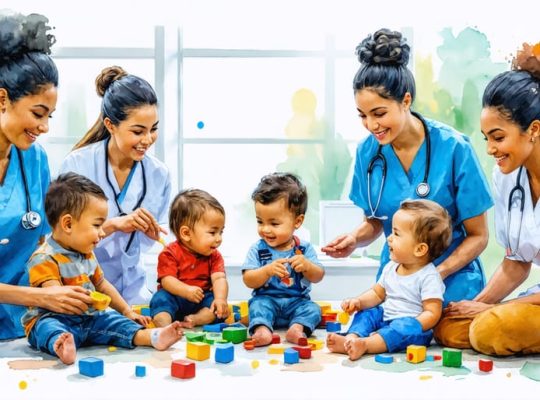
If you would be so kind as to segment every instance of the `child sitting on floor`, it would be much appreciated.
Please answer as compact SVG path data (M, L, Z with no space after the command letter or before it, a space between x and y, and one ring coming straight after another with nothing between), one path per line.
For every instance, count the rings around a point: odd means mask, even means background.
M250 248L242 270L244 283L250 288L254 289L253 296L249 302L249 331L256 346L271 344L273 327L289 327L285 337L289 342L298 343L299 339L310 335L321 320L320 306L310 300L311 283L322 281L324 270L317 258L314 248L309 243L299 240L293 233L302 225L307 207L307 192L305 187L296 176L286 173L274 173L263 177L251 196L254 201L258 233L261 239Z
M22 320L30 344L40 350L59 357L64 364L71 364L76 360L76 348L95 344L112 345L129 348L141 345L152 346L158 350L165 350L181 339L183 333L178 322L159 329L147 329L142 326L151 322L150 318L135 313L118 292L105 278L92 250L105 235L102 228L108 214L107 198L102 189L90 180L76 173L68 173L59 176L49 187L45 201L45 210L52 233L32 256L28 263L30 285L38 287L69 285L81 286L91 291L97 291L111 297L110 306L117 311L109 312L91 309L84 315L70 315L51 312L38 308L32 308L24 315Z
M429 345L433 337L432 328L438 323L442 310L442 304L445 287L440 275L431 261L441 255L450 244L452 234L451 219L444 208L431 200L408 200L401 203L400 209L394 214L392 222L392 234L387 238L391 260L385 267L377 283L370 289L357 298L347 299L342 302L342 309L350 314L357 311L346 335L332 333L327 336L327 347L332 352L348 354L351 360L356 360L366 353L402 352L409 345Z
M212 196L203 190L190 189L181 192L175 198L171 206L169 218L170 229L178 239L166 247L160 254L158 260L158 275L159 289L154 295L150 303L151 313L156 326L165 326L173 320L182 321L183 326L189 328L214 322L216 317L220 320L225 319L229 313L227 301L228 289L223 258L217 248L221 245L225 219L225 211L221 204Z

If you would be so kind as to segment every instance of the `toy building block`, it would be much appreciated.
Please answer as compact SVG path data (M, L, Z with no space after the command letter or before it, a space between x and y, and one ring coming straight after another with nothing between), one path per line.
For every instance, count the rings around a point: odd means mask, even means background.
M303 359L307 359L311 358L311 354L312 350L310 346L293 346L292 348L298 352L300 358Z
M394 360L393 356L389 355L377 354L375 357L375 361L379 363L385 364L389 364L393 362Z
M255 346L255 342L252 340L245 340L243 344L245 350L254 350Z
M326 323L326 328L327 332L340 332L341 330L341 323L333 321L330 321Z
M289 364L294 364L299 363L299 352L291 348L284 350L284 363Z
M149 329L157 328L156 327L156 326L153 321L150 321L150 322L146 324L146 328Z
M205 334L204 342L210 344L210 345L215 344L219 341L223 340L222 339L222 335L221 333L209 332Z
M204 342L206 335L204 332L186 332L184 335L187 341L190 342Z
M141 314L141 309L144 307L148 307L148 305L144 304L140 304L138 305L133 305L131 306L132 310L138 314Z
M411 363L420 363L425 361L426 357L426 350L427 350L425 346L411 345L409 345L406 350L407 356L407 361Z
M219 363L228 363L233 361L234 359L234 346L231 342L226 344L222 344L216 345L215 354L215 361Z
M230 327L223 329L222 333L223 339L227 340L235 344L241 343L247 339L247 328L245 327Z
M308 346L308 339L306 337L302 337L298 339L298 346Z
M283 354L285 350L285 347L281 344L271 344L268 348L267 354Z
M149 317L151 316L151 312L149 307L145 306L146 307L141 307L140 312L141 310L140 314L143 316L149 316Z
M462 351L458 349L445 348L444 350L443 348L443 353L442 358L443 366L450 367L454 367L458 368L461 367L462 363Z
M274 344L280 344L281 342L281 338L279 334L275 333L272 334L272 339L271 343Z
M479 364L478 362L479 368L479 370L483 372L491 372L493 368L493 362L492 360L484 359L479 359Z
M182 379L187 379L195 377L195 369L196 371L195 363L187 360L173 360L171 364L171 376Z
M336 319L339 322L343 325L347 325L349 321L350 317L351 316L347 313L343 311L338 312Z
M226 326L227 328L227 324L223 323L217 323L215 324L208 324L203 326L203 331L205 332L209 332L220 333Z
M199 361L203 361L210 358L210 346L208 343L196 342L188 342L186 348L186 354L187 358Z
M324 344L325 343L321 340L320 340L312 338L308 339L308 344L312 349L313 350L319 350L323 348Z
M321 320L319 324L319 327L324 328L328 322L335 322L337 317L337 312L328 312L326 313L321 315Z
M317 304L320 306L321 310L321 314L324 314L332 309L331 303L330 302L320 301L316 301L316 305Z
M241 301L240 304L240 313L242 317L249 314L249 310L248 303L247 301Z
M111 298L107 295L96 291L92 291L90 294L93 303L93 307L97 310L102 311L106 309L109 305L111 301Z
M95 377L100 376L104 374L104 364L103 360L95 357L88 357L86 358L80 359L78 364L79 366L79 373L86 376L91 377Z
M145 377L146 375L146 367L141 365L137 365L135 368L135 376L138 377Z
M433 360L436 361L442 360L442 356L440 355L433 355Z

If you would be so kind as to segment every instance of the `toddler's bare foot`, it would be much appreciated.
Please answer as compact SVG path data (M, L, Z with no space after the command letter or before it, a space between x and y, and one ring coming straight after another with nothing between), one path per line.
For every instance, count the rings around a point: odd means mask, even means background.
M181 322L181 325L185 328L190 329L195 327L196 325L196 324L193 318L195 316L193 315L189 315L185 317L184 316L184 321Z
M74 340L73 335L70 333L65 332L60 335L54 344L53 348L55 352L61 361L65 364L74 364L76 357L76 348Z
M300 338L304 338L306 337L304 333L304 328L301 324L295 323L289 327L289 328L286 333L286 340L297 345Z
M327 336L326 345L328 349L330 352L346 354L347 352L345 349L345 345L346 337L335 333L329 333Z
M262 325L260 325L255 329L254 333L251 338L254 342L256 347L268 345L272 342L272 333L266 326Z
M182 337L183 333L180 322L176 321L165 327L152 330L151 335L151 343L154 348L158 350L165 350L175 343L179 341Z
M367 352L367 344L364 338L350 338L345 340L345 348L349 356L350 360L354 361L359 359L363 355Z

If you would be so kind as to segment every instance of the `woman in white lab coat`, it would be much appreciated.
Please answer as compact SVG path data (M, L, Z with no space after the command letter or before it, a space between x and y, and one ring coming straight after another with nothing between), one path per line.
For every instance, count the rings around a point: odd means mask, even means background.
M481 128L487 142L487 152L495 158L497 165L493 174L493 181L495 200L496 239L506 250L505 257L486 286L473 301L463 301L450 304L443 319L435 331L438 341L445 345L464 348L471 347L484 354L501 355L540 353L540 285L536 285L514 299L499 304L529 276L532 264L540 264L540 170L540 54L534 54L531 46L525 45L514 62L514 69L496 76L486 87L483 98L483 110L481 116Z
M166 224L171 190L169 172L164 164L147 152L155 142L158 134L158 120L157 97L151 85L143 79L126 73L121 67L104 68L96 80L97 93L103 97L100 116L95 124L80 141L62 163L60 173L72 171L88 177L104 190L108 198L109 214L103 229L107 235L96 247L95 254L103 269L106 277L117 289L129 304L147 304L151 296L146 280L146 275L143 265L143 254L159 240L161 232L167 233L161 226Z

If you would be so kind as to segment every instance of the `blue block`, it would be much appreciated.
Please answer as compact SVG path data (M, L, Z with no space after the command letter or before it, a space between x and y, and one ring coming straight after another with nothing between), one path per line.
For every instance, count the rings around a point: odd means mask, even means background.
M292 364L299 363L299 354L296 350L289 348L284 351L284 362L288 364Z
M341 323L337 322L327 322L326 325L327 332L340 332L341 330Z
M435 361L434 356L432 355L427 355L426 357L426 361Z
M217 344L215 347L215 361L219 363L228 363L233 361L234 359L234 347L232 343L228 343L224 344Z
M146 373L146 368L145 366L137 365L135 369L135 376L138 377L145 377Z
M392 363L393 361L393 356L389 355L387 355L377 354L375 357L375 361L379 363L388 364Z
M149 307L142 307L140 311L141 311L141 315L144 316L151 316L150 309Z
M92 357L87 357L79 360L79 373L83 375L91 377L95 377L100 376L104 374L104 364L103 360L98 358Z
M233 305L232 308L232 312L235 313L240 313L240 306L236 305Z
M228 326L227 324L223 323L218 323L216 324L208 324L203 326L203 331L206 332L211 332L220 333L224 328Z

